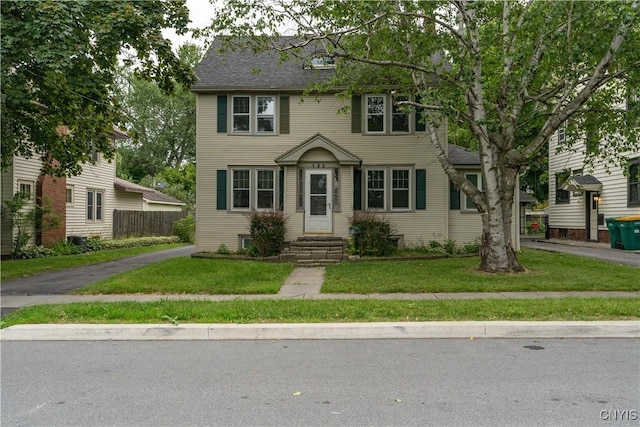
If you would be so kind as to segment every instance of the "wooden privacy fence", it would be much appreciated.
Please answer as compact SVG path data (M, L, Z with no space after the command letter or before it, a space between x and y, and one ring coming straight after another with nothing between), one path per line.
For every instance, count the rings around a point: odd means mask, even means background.
M155 236L170 236L174 234L174 225L176 221L187 216L187 212L177 211L142 211L120 210L114 210L113 217L113 239L132 237Z

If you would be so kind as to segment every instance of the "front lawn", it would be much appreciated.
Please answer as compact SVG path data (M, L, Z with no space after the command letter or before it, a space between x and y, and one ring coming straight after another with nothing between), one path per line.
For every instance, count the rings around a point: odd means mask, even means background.
M20 260L10 260L2 261L1 268L1 278L3 281L45 272L100 263L157 251L175 248L186 245L182 243L169 244L149 246L144 246L88 252L82 254L58 256Z
M327 267L324 284L322 288L322 293L396 293L487 292L532 291L640 291L640 270L629 266L623 266L599 260L564 254L524 249L518 258L529 271L521 274L488 274L477 271L479 261L477 257L418 261L397 261L346 263Z
M76 294L130 294L134 293L187 294L276 294L288 276L296 268L293 264L217 259L186 258L182 257L158 262L132 271L121 273L77 290Z
M640 318L640 305L637 299L613 298L562 298L558 299L516 300L432 300L425 301L385 300L239 300L218 302L200 301L179 301L99 303L77 303L61 305L47 305L24 307L2 318L2 328L18 324L71 323L95 323L110 324L133 323L307 323L334 322L433 321L448 321L535 320L540 321L563 320L631 320Z

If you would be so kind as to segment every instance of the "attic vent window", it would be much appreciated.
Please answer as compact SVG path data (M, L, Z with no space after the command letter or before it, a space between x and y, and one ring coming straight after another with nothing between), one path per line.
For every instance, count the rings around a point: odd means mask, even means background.
M305 69L335 69L335 63L334 59L330 57L326 57L322 56L323 57L315 57L310 59L305 65Z

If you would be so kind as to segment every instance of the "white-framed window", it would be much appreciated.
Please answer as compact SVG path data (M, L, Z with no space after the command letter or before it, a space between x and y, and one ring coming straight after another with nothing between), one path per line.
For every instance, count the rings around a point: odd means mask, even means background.
M66 188L66 204L72 206L73 206L74 202L74 186L72 185L67 185Z
M406 95L398 95L394 97L392 104L391 125L391 129L392 133L410 133L410 116L405 109L407 107L396 105L396 102L408 101L409 97Z
M566 140L566 122L563 122L558 129L557 133L558 135L558 144L564 143Z
M18 180L17 185L17 189L18 193L27 200L35 201L34 185L34 181L22 180Z
M385 201L385 169L368 169L366 177L366 205L367 209L378 210L385 210L386 206Z
M87 221L98 222L103 221L104 199L104 192L100 190L96 190L88 189L87 192L87 197L86 204L87 208L86 213L86 217Z
M475 185L481 192L483 188L482 177L481 173L465 173L465 178ZM476 211L477 207L469 195L465 195L464 200L464 210L469 210Z
M232 209L237 209L248 210L250 207L250 187L251 189L250 169L232 169Z
M254 209L257 210L276 209L276 170L272 169L243 167L244 168L231 168L231 176L232 210L246 211Z
M366 133L384 133L386 129L385 124L385 116L386 104L384 95L368 95L365 97L366 119Z
M251 98L248 96L232 96L232 133L250 133L250 112Z
M410 207L411 184L410 173L410 169L391 169L392 178L391 209L409 209Z
M253 243L253 239L249 236L251 235L239 235L239 248L243 250L248 250L251 246Z
M265 134L275 134L275 109L276 101L274 96L256 96L256 121L257 119L256 133Z
M236 95L232 97L231 114L231 125L232 133L237 134L263 134L272 135L276 133L276 97L269 95L252 96L246 95Z
M257 178L256 205L256 209L273 209L275 205L275 170L264 170L258 169L256 172Z
M398 211L406 211L412 209L413 180L412 178L414 169L410 167L379 167L377 168L371 168L366 170L365 192L366 196L365 204L366 209L373 210Z

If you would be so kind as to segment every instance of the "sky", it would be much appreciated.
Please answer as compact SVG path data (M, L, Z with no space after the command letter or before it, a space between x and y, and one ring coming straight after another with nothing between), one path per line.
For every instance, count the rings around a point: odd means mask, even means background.
M198 28L206 26L211 22L214 12L214 6L207 0L187 0L187 6L189 9L189 14L191 21L190 28ZM172 41L174 49L181 45L187 41L191 40L191 35L189 34L185 36L179 36L172 30L164 30L163 33L166 37ZM193 42L200 45L205 45L202 41L194 41Z

